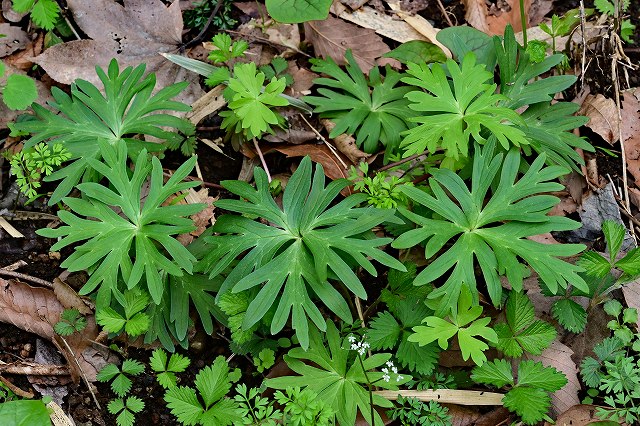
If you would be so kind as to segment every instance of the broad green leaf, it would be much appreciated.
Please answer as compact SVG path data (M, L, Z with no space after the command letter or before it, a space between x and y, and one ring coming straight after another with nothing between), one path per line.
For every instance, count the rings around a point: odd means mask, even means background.
M48 411L44 403L40 400L16 400L7 402L0 403L0 424L10 426L50 426L51 422Z
M586 325L587 319L587 314L584 308L576 302L570 299L559 299L553 303L551 310L553 317L566 329L574 333L579 333L583 331Z
M270 16L275 20L284 23L301 23L307 21L318 20L322 20L326 19L329 13L329 9L333 0L266 0L265 5Z
M394 210L353 207L363 201L363 196L354 195L328 208L341 189L348 185L347 180L337 180L324 187L325 177L322 166L318 164L312 179L312 165L309 157L305 157L285 188L281 208L273 201L265 172L258 167L254 172L257 190L244 182L222 181L224 188L246 200L221 200L215 204L224 210L262 217L271 224L257 222L243 216L224 215L218 219L212 230L220 235L204 239L211 247L198 267L214 277L221 273L237 258L241 258L226 278L218 294L221 295L230 290L236 293L255 288L259 290L250 303L243 320L242 329L249 329L275 307L271 323L271 334L280 332L291 316L293 327L303 349L308 346L309 321L322 331L326 329L324 317L311 297L315 295L332 311L344 321L351 322L351 314L343 297L328 281L329 269L349 291L364 300L367 296L364 287L348 262L359 265L372 276L378 273L369 258L396 269L406 270L399 261L377 248L392 241L387 238L366 238L362 235L384 221L393 220Z
M188 387L181 386L169 389L166 393L164 398L167 403L167 407L171 410L172 414L176 416L180 421L182 423L187 426L198 424L204 410L198 400L195 390Z
M605 220L602 225L602 230L604 234L606 241L607 247L610 254L610 257L614 262L617 257L617 255L623 243L626 232L626 228L621 224L612 220Z
M119 333L125 325L127 321L122 315L117 312L112 308L108 306L101 309L97 310L96 315L96 322L100 325L106 330L111 333Z
M387 353L380 353L364 359L362 365L358 359L354 357L355 352L341 346L342 342L337 329L333 322L328 322L326 332L327 344L325 344L322 334L316 330L311 328L309 347L306 351L299 347L290 350L284 358L287 365L300 376L285 376L266 380L266 386L277 389L285 389L289 387L299 387L309 389L316 393L318 398L324 402L336 412L339 424L354 425L358 410L368 423L377 426L384 424L377 411L373 411L375 418L371 419L370 393L366 384L374 382L381 388L394 390L411 379L406 374L399 380L392 374L389 383L382 380L384 373L370 370L386 367L385 363L390 360L391 355ZM387 408L392 406L391 402L375 394L371 396L374 405Z
M511 363L504 359L497 359L490 362L486 362L483 364L474 368L471 378L474 382L479 383L492 385L501 388L507 385L514 385L514 380L512 370Z
M383 57L396 59L404 64L413 63L423 63L446 62L447 58L446 56L440 47L432 43L421 40L412 40L402 44L396 48L384 54Z
M34 23L45 30L50 30L54 29L60 10L58 5L55 0L38 0L31 11L31 18Z
M536 424L544 418L551 405L551 399L547 392L541 389L526 387L516 387L508 392L502 400L504 407L520 416L525 424L532 425Z
M53 111L36 104L33 107L37 120L18 122L15 126L16 130L35 134L25 144L26 150L44 140L52 146L58 143L70 152L75 162L49 176L45 180L52 181L61 180L50 200L49 205L58 203L82 181L96 181L100 179L99 171L89 166L90 159L100 160L103 154L99 141L115 146L123 139L136 152L145 147L150 151L164 150L163 144L144 142L130 136L140 134L147 135L177 146L184 139L181 134L190 135L195 130L191 122L161 111L188 111L191 107L171 99L179 94L189 83L185 82L166 87L152 95L155 84L155 74L150 74L143 78L145 64L135 68L129 67L121 72L115 59L110 64L106 73L97 66L96 71L104 87L104 94L88 81L78 79L71 86L71 96L58 88L51 88L54 101L49 103ZM169 131L167 126L180 132Z
M376 153L380 143L387 148L385 156L397 152L401 138L400 133L408 129L411 125L409 121L415 114L408 108L409 102L404 98L413 88L398 86L402 75L387 66L383 78L378 67L372 68L367 78L354 59L352 52L348 50L345 56L347 61L346 72L341 69L331 58L311 60L313 71L327 75L332 78L322 77L314 80L314 84L318 86L318 96L305 96L304 100L315 107L315 112L337 124L331 131L329 137L334 138L344 133L354 134L358 147L369 153Z
M191 273L195 257L172 236L189 232L195 229L190 216L202 210L204 204L176 205L161 205L172 195L197 185L197 182L181 182L195 166L196 157L192 157L179 167L167 182L163 183L162 166L157 158L150 159L144 149L137 157L133 174L129 176L126 144L120 140L115 147L99 141L105 164L89 158L88 163L101 174L107 177L113 187L109 188L96 183L84 183L77 186L85 198L64 198L65 202L75 214L64 210L57 212L64 225L56 229L40 229L37 234L53 238L63 237L50 249L58 250L69 245L85 240L61 265L71 271L78 271L93 268L90 278L81 290L81 294L88 294L97 290L97 311L109 306L112 293L119 297L123 290L118 280L124 281L127 289L134 289L144 279L148 292L156 305L162 300L164 289L162 278L164 273L180 276L185 272ZM149 178L149 193L140 206L142 185ZM111 207L118 207L123 211L119 216ZM82 219L79 215L94 219Z
M25 109L37 99L38 95L35 83L31 78L25 75L15 74L11 74L7 79L2 92L3 101L9 109L16 110L21 110Z
M608 260L598 253L594 251L588 251L583 253L577 262L577 264L584 269L586 274L593 277L598 278L604 278L612 270L612 266Z
M546 367L542 365L542 363L530 360L520 362L518 369L518 386L527 386L539 388L549 392L554 392L559 390L567 384L567 379L564 374L552 367Z
M29 12L30 11L37 0L13 0L12 2L12 6L15 11L21 13Z
M450 49L453 54L458 61L462 61L469 52L473 52L476 56L479 64L483 64L488 71L492 72L496 64L496 55L492 38L483 32L469 26L456 26L442 29L438 32L436 37L438 41Z
M474 304L479 303L475 272L476 264L480 267L492 302L497 306L501 302L502 286L499 276L505 276L515 291L521 291L523 279L529 275L529 267L536 271L544 283L554 292L558 287L565 288L569 285L588 292L587 284L578 274L582 269L558 258L572 256L585 248L580 244L541 244L526 237L553 231L576 229L580 224L566 218L546 216L551 207L559 202L558 198L543 193L561 190L561 185L553 181L567 170L557 166L544 166L544 154L537 158L522 177L517 178L522 159L517 149L512 149L504 158L502 154L494 155L495 143L490 143L482 149L476 145L470 187L452 171L443 169L435 170L430 181L431 195L414 187L403 187L402 191L412 200L437 214L435 220L401 208L400 213L408 219L417 224L417 228L400 235L391 245L397 248L408 248L425 242L425 256L428 261L445 248L416 278L414 285L423 285L434 281L448 273L445 283L428 295L429 299L439 299L436 315L445 317L451 309L455 311L463 282L469 286ZM497 179L499 184L490 192L491 183Z
M634 248L627 253L623 258L616 262L615 266L624 272L624 275L620 279L624 281L628 281L634 278L640 274L640 248Z

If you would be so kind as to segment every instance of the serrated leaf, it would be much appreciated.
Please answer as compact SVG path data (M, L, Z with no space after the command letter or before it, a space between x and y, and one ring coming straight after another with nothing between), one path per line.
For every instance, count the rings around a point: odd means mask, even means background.
M270 16L277 21L284 23L301 23L306 21L319 20L323 20L327 18L332 0L266 0L265 5Z
M96 377L98 381L103 382L108 382L120 373L120 369L116 365L109 363L102 368L98 373Z
M563 374L552 367L546 367L540 362L529 360L520 362L518 369L518 386L528 386L542 389L549 392L554 392L560 389L567 384L567 379Z
M627 253L623 258L616 262L615 266L624 272L624 276L620 279L627 281L634 278L640 274L640 248L634 248Z
M218 356L211 366L206 367L199 372L194 382L200 394L203 398L206 407L210 407L230 391L231 385L229 378L229 367L223 356Z
M136 396L131 396L127 398L126 403L127 408L133 412L133 413L137 413L143 410L145 405L144 401Z
M370 323L368 332L369 342L372 346L372 350L385 349L393 349L396 345L398 339L401 335L402 331L400 325L391 313L387 311L379 313Z
M497 359L490 362L486 362L483 364L474 368L471 377L474 382L479 383L492 385L500 388L506 385L514 385L514 379L512 373L511 365L507 360L501 359Z
M167 353L163 349L159 348L153 351L149 361L150 368L155 372L162 372L166 371L167 362L168 358Z
M120 398L112 400L108 405L107 408L110 413L115 415L125 408L125 404L123 399Z
M172 388L177 386L177 379L175 374L171 372L162 372L158 374L157 374L156 378L158 382L163 388L168 389Z
M611 271L612 267L609 261L602 256L598 253L593 251L589 251L582 254L576 264L585 270L585 274L598 278L604 278Z
M602 364L593 358L591 357L586 357L580 365L580 374L583 380L586 385L592 388L598 388L604 375L604 374L601 370Z
M579 333L583 331L586 325L587 319L587 314L585 309L581 305L570 299L559 299L552 304L551 311L553 317L566 329L574 333Z
M96 311L96 322L107 330L111 333L118 333L124 327L126 323L126 319L112 308L106 307Z
M125 332L130 336L135 337L140 335L146 332L149 328L150 323L150 319L147 314L143 313L138 313L128 320L127 321L125 327Z
M7 79L2 92L3 101L9 109L16 110L22 110L28 107L37 99L38 95L37 89L34 80L25 75L17 74L11 74Z
M191 362L191 360L187 357L177 353L172 354L168 364L167 370L170 371L179 373L180 372L184 372Z
M37 0L13 0L12 2L12 6L15 11L21 13L29 12Z
M578 274L582 269L558 258L571 256L583 250L584 246L572 244L542 244L526 238L555 230L575 229L579 224L567 218L547 216L547 212L558 202L558 198L543 193L559 190L560 185L552 181L567 171L559 166L544 166L544 154L537 158L522 177L517 179L522 157L518 150L513 149L503 158L503 154L494 155L495 143L489 143L483 149L476 145L470 189L460 177L450 170L441 169L434 171L430 186L433 196L413 187L402 187L402 191L411 199L439 215L443 219L434 219L400 208L401 214L419 226L404 233L391 244L396 248L408 248L425 242L425 256L429 261L447 245L448 249L428 265L416 278L414 285L422 285L436 280L453 268L444 284L429 294L430 299L439 299L436 315L445 316L451 310L455 310L463 282L470 287L474 305L478 303L475 271L476 259L482 271L490 298L496 307L501 301L502 287L499 276L505 276L514 290L521 291L523 279L530 274L528 266L537 271L541 279L553 292L559 287L566 288L570 282L574 287L588 291L587 285ZM499 176L499 183L487 201L490 184Z
M40 400L15 400L5 402L0 404L0 424L5 425L27 426L38 425L47 425L51 424L49 413L45 404Z
M164 398L167 403L167 407L171 410L172 414L176 416L184 425L188 426L197 424L201 416L204 411L197 397L195 390L188 387L173 387L167 391Z
M127 377L123 374L118 374L111 383L111 388L114 393L120 397L122 397L129 393L131 389L132 385L132 381Z
M602 225L602 230L604 234L607 246L612 260L615 260L624 240L626 232L626 228L621 224L615 221L611 220L605 220Z
M122 372L131 375L137 375L143 372L145 368L143 364L136 360L130 359L125 359L122 364L121 368Z
M156 304L160 303L164 290L161 274L181 275L185 272L191 272L195 257L172 236L187 233L195 229L190 216L203 209L205 204L171 205L161 205L173 194L195 186L198 182L181 182L195 166L196 157L192 157L179 167L167 182L163 183L162 166L155 156L151 160L144 149L138 156L133 174L129 176L128 160L126 144L121 140L114 146L98 140L105 163L91 159L87 160L91 167L108 178L113 189L94 183L83 183L77 186L83 195L84 199L64 198L65 202L75 214L62 209L57 214L65 225L55 229L46 228L37 231L39 235L55 238L62 237L51 249L58 250L71 244L86 240L60 265L71 271L77 271L95 268L80 292L87 295L97 289L97 311L109 307L112 294L120 294L119 279L124 281L129 289L136 287L144 276L147 290ZM149 192L142 206L140 202L142 184L149 178ZM122 215L118 215L111 209L114 205L122 209ZM83 219L79 215L91 217L96 219Z
M38 0L31 11L31 18L36 25L46 30L52 30L55 26L60 10L55 0Z
M551 404L551 398L544 390L535 388L525 387L517 387L507 392L502 401L505 408L521 416L522 420L525 424L533 425L542 420L549 409Z
M220 235L204 239L212 246L199 266L215 278L237 258L243 257L226 278L218 294L223 294L230 290L237 293L254 288L259 289L247 308L241 328L248 329L261 320L272 307L276 307L271 324L271 334L278 333L292 316L292 325L303 349L308 346L308 335L311 323L321 330L325 330L325 319L310 295L309 289L333 312L344 321L351 322L351 314L343 297L328 281L329 268L348 290L362 299L366 299L366 292L360 280L345 259L353 260L374 277L378 273L368 257L395 269L406 270L398 260L377 248L391 241L387 238L364 238L362 234L387 220L392 220L393 211L371 208L353 208L363 200L362 196L354 195L329 208L332 201L349 182L337 179L324 188L325 175L322 166L318 164L312 179L312 164L309 157L305 157L285 188L282 209L273 201L265 172L257 167L254 173L257 190L245 182L223 181L223 187L247 200L220 200L215 205L228 211L258 215L271 223L256 222L246 217L226 215L219 217L212 230Z

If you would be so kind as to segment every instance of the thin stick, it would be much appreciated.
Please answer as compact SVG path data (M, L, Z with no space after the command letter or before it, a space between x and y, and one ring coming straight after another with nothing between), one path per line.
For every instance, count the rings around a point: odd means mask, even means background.
M427 150L421 153L413 155L393 163L391 163L378 169L377 168L377 172L381 172L403 164L418 158L429 153L430 152Z
M583 48L582 47L581 70L581 89L584 85L584 81L586 69L586 52L587 46L585 34L586 28L586 23L584 3L583 0L580 0L579 7L580 22L581 36Z
M38 278L25 274L14 271L4 269L0 269L0 276L7 276L17 278L35 283L51 289L53 288L53 284L51 282Z
M445 19L450 27L453 27L454 25L452 21L451 21L445 8L441 1L442 0L437 0L437 4Z
M224 0L217 0L216 4L214 8L205 25L196 37L190 41L182 45L180 49L182 52L187 48L192 46L198 43L203 39L205 34L208 30L214 18L218 12Z
M269 184L272 180L270 173L265 161L264 157L256 139L257 138L253 138L253 143L261 162L268 179Z
M31 392L25 391L15 385L7 379L1 376L0 377L0 381L15 394L23 398L30 399L34 398L35 395Z
M355 303L356 309L358 316L362 323L362 328L366 328L366 326L361 305L360 298L356 296L355 299Z
M308 126L316 135L327 146L344 168L345 170L349 168L348 167L340 157L337 153L336 148L331 145L319 132L315 127L313 127L302 113L299 113L300 116L305 122Z
M101 410L101 407L93 390L83 370L75 356L73 351L63 336L59 336L61 340L65 346L67 350L72 357L79 370L81 376L87 387L98 410Z
M15 262L0 269L8 271L15 271L21 267L24 266L28 265L28 263L23 260L18 260L20 261Z
M414 397L421 401L436 401L442 403L449 403L461 405L502 405L502 400L505 394L479 391L443 389L433 390L429 389L427 390L401 390L393 391L389 390L377 391L373 393L389 400L396 401L398 394L407 397Z

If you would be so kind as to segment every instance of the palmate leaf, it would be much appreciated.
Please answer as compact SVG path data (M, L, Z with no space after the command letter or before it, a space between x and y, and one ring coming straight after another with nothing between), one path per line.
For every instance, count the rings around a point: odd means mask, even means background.
M400 262L376 247L392 242L390 238L365 238L361 235L384 221L393 220L394 210L369 208L353 208L367 196L360 194L351 196L332 207L328 207L341 190L349 184L347 180L335 180L325 188L325 176L322 166L318 164L312 181L312 164L309 157L305 157L290 179L284 191L282 209L277 205L270 194L267 176L261 168L255 168L256 190L246 182L225 181L221 184L231 192L240 196L246 200L222 200L216 203L218 207L229 211L258 216L271 223L270 225L241 216L226 215L219 218L212 229L221 235L206 238L211 248L199 265L213 277L224 270L236 259L242 257L222 285L219 295L231 290L236 293L261 285L260 290L248 306L242 327L246 329L254 325L276 304L276 308L271 324L271 333L275 334L282 329L291 315L292 325L303 349L308 347L308 318L321 330L326 330L325 319L311 297L317 297L341 319L351 322L351 314L343 297L327 280L328 270L334 273L350 292L365 300L367 292L347 261L354 261L374 277L378 274L368 257L390 267L406 270Z
M495 93L496 85L491 83L493 79L493 73L485 69L484 65L477 64L474 53L468 53L459 65L451 59L446 62L446 68L451 76L451 80L447 78L443 67L424 64L410 64L407 73L413 77L402 78L402 82L425 89L426 91L412 91L406 96L412 103L409 108L419 112L419 116L410 120L421 124L408 131L401 145L405 150L404 157L420 153L427 149L432 153L442 147L446 156L456 159L468 156L470 138L479 143L486 142L485 131L497 140L505 149L509 149L512 145L519 146L529 143L522 130L516 128L513 124L525 124L514 110L498 105L507 98Z
M375 153L380 143L386 147L386 155L393 153L397 150L400 143L400 133L410 128L409 118L415 115L408 107L409 103L404 96L411 91L411 87L396 87L402 75L387 66L384 79L378 67L371 68L368 80L353 57L352 51L348 50L345 56L348 62L345 73L331 58L323 59L312 59L312 70L332 77L314 79L314 85L323 86L318 89L319 96L306 96L303 100L316 107L315 112L326 118L331 119L336 125L329 136L334 138L344 133L353 134L356 138L356 144L368 153Z
M497 306L501 300L502 286L499 276L506 276L514 291L521 291L523 278L529 275L528 265L537 272L543 282L554 292L558 287L566 288L569 283L580 290L588 291L587 285L578 274L582 269L557 258L571 256L585 249L581 244L542 244L526 238L551 231L570 230L579 227L579 223L563 217L548 217L547 212L560 201L557 197L539 194L560 190L562 185L552 181L567 170L558 166L544 166L545 154L537 158L522 177L517 179L521 158L517 149L510 150L503 159L503 153L493 155L495 144L490 142L484 149L476 145L470 190L461 178L451 171L443 169L435 170L429 183L433 196L413 187L403 187L402 191L415 202L421 204L443 218L431 220L400 207L400 213L419 226L401 235L392 245L397 248L409 248L426 241L425 258L431 259L452 240L453 244L416 276L415 285L423 285L434 281L453 268L444 285L431 292L428 297L434 299L440 298L436 316L446 316L450 309L455 311L462 283L466 283L470 288L474 304L479 303L474 270L474 257L479 264L492 302ZM486 203L490 186L499 175L499 182Z
M93 181L98 179L98 171L88 165L91 159L101 160L102 151L97 141L103 141L115 146L119 140L125 140L133 152L145 148L149 151L163 150L163 144L145 142L126 136L140 134L148 135L178 146L183 138L180 134L162 128L171 127L185 134L193 133L194 128L191 122L160 111L188 111L190 107L182 103L170 100L187 86L186 82L169 86L152 95L155 84L155 74L150 74L143 78L145 67L144 63L136 68L128 67L121 72L115 59L110 62L107 73L96 66L96 71L104 86L104 95L91 83L78 79L71 85L71 97L57 87L51 88L55 102L50 102L51 111L37 104L32 105L38 120L16 123L16 129L34 134L25 144L25 150L44 140L51 145L59 143L72 154L73 163L47 177L47 181L60 181L49 202L50 206L57 203L74 188L79 181Z
M566 329L574 333L579 333L583 331L586 325L587 319L587 313L584 307L583 307L576 302L570 299L563 298L556 301L552 304L551 312L554 318Z
M180 276L185 272L191 272L195 257L171 235L189 233L195 228L189 216L201 211L205 204L178 205L162 206L164 202L175 193L196 186L197 182L182 182L195 165L196 157L191 158L178 168L165 185L163 181L163 171L159 160L154 157L150 161L145 149L138 155L133 173L129 176L126 144L121 140L113 147L103 140L98 143L105 163L92 159L87 160L90 165L109 180L113 190L97 183L83 183L77 186L85 198L65 198L64 202L75 214L61 209L57 214L65 225L55 229L40 229L37 234L51 238L63 237L50 249L58 250L69 245L85 240L61 265L71 271L79 271L92 268L91 276L81 290L81 294L88 294L97 289L97 310L109 306L112 293L124 304L118 283L121 278L130 290L138 285L143 276L149 293L156 304L160 303L164 292L162 273ZM149 178L149 192L141 207L141 189ZM120 216L111 207L118 207L122 212ZM92 219L83 219L77 215L85 216Z
M366 384L375 382L378 387L394 390L411 379L408 375L397 381L393 376L388 383L381 379L385 373L370 371L383 366L392 356L387 353L379 353L362 360L362 365L358 359L354 358L355 352L341 346L342 341L334 322L328 322L326 329L327 344L325 344L322 334L316 329L311 329L309 349L295 348L291 350L284 357L287 365L300 376L285 376L273 379L267 379L266 386L277 389L285 389L289 387L299 387L309 389L316 393L318 398L331 407L337 414L338 423L342 425L354 425L358 410L370 425L380 426L384 424L378 413L374 412L375 419L371 419L370 395ZM373 394L373 405L388 408L393 406L389 400Z

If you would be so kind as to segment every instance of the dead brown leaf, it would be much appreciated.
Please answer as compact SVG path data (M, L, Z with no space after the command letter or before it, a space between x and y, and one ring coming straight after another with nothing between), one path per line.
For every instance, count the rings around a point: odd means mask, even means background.
M489 27L487 21L487 8L484 0L463 0L465 7L465 19L469 25L485 33L489 33Z
M302 144L300 145L287 145L274 147L275 150L290 157L302 157L308 155L313 161L322 165L324 169L326 176L333 180L347 177L348 173L336 156L325 144ZM342 161L349 166L354 164L343 156L340 156Z
M520 0L500 0L496 3L492 3L489 9L485 0L463 0L466 9L465 16L466 21L472 26L477 29L491 35L502 35L507 25L511 25L516 33L522 31L522 23L520 15ZM552 8L553 0L525 0L524 5L527 12L527 26L530 27L538 25Z
M636 187L640 188L640 88L636 88L624 92L624 98L621 103L622 109L621 114L624 119L620 122L622 137L624 141L625 151L629 173L635 178Z
M612 145L618 140L617 124L617 111L615 103L613 99L607 98L600 94L594 95L588 95L577 114L589 117L589 122L585 125L602 137L607 142Z
M624 298L629 308L635 308L640 312L640 279L627 283L622 286L622 290ZM640 320L637 324L640 325Z
M4 57L12 53L17 50L25 48L29 40L27 33L17 26L13 26L7 23L2 23L0 26L0 34L4 34L4 37L0 38L0 57Z
M592 405L582 405L576 405L570 408L559 416L554 424L556 426L586 426L592 423L601 420L595 415L596 407ZM546 422L544 426L552 426L551 423Z
M147 65L146 71L156 73L157 89L165 87L178 81L191 81L190 86L178 96L178 100L190 104L203 94L198 81L198 76L164 59L159 53L177 53L182 37L183 23L179 2L175 1L167 8L161 0L124 0L124 6L112 0L68 0L67 4L74 17L76 23L92 40L79 40L58 44L48 49L34 60L55 80L68 85L78 78L85 79L100 87L99 80L95 72L95 66L106 68L112 58L116 58L121 66L136 66L142 63Z
M568 382L563 388L555 392L551 395L552 401L552 410L556 415L565 412L571 407L580 403L578 393L581 388L577 373L578 369L575 363L571 358L573 351L567 346L555 339L551 344L540 356L527 356L527 358L542 362L543 365L553 367L564 374L567 378Z
M354 165L367 160L371 155L358 149L355 139L351 135L343 134L334 138L334 142L339 151L348 157ZM320 121L324 128L330 133L335 127L335 123L327 119L321 119Z
M325 21L309 21L304 23L306 39L313 44L316 54L325 58L330 57L339 64L346 64L344 56L348 48L351 50L356 61L363 71L367 72L376 64L375 60L391 50L373 30L356 26L340 19L329 16Z
M474 425L477 419L480 418L480 413L475 409L471 407L457 405L445 404L449 410L449 414L452 418L451 426L470 426Z
M293 85L287 89L287 93L292 96L297 97L300 95L306 95L310 93L309 91L313 85L313 81L320 76L319 75L303 67L299 67L294 61L289 61L288 66L288 72L292 77L294 81Z
M250 17L254 19L262 19L268 15L265 5L257 2L258 1L249 1L245 2L234 2L233 5L239 9L244 13Z
M72 375L76 380L83 375L90 381L95 381L97 372L106 364L104 357L97 352L91 345L91 341L96 339L98 332L98 328L92 315L87 317L87 327L81 332L65 337L66 342L71 349L71 354L67 349L53 329L53 325L59 321L60 315L64 308L51 289L35 287L17 281L0 279L0 322L10 323L23 330L40 336L53 342L66 359Z

